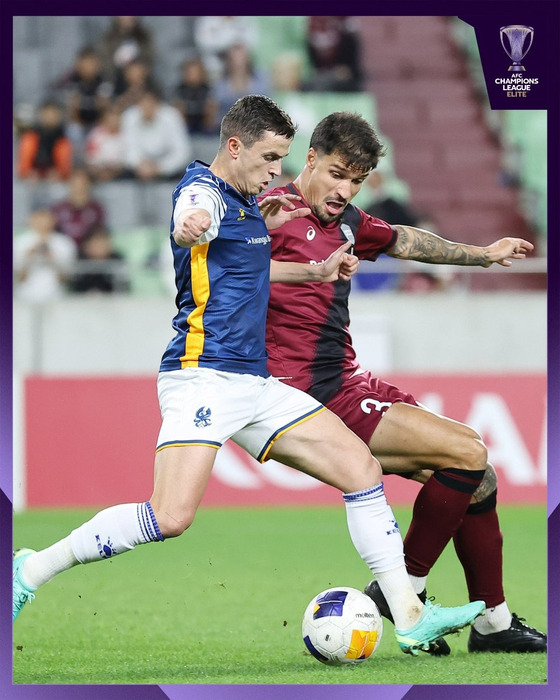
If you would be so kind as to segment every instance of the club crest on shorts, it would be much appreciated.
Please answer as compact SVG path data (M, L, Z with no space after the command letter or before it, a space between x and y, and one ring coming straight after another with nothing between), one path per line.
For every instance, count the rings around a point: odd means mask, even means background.
M207 427L211 425L211 409L203 406L196 411L196 416L194 420L195 427Z

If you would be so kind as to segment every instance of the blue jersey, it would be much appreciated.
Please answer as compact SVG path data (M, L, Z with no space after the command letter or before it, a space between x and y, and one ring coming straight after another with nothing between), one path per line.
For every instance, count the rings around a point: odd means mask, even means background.
M212 174L206 165L195 161L189 165L184 176L173 192L173 214L171 224L171 242L174 260L178 312L173 321L176 334L169 344L163 356L160 369L166 371L195 367L206 367L229 372L268 376L265 337L265 327L270 285L270 237L255 196L246 198L229 184ZM212 223L208 231L202 235L199 243L191 248L182 248L175 243L172 234L176 217L184 208L203 208L210 213Z

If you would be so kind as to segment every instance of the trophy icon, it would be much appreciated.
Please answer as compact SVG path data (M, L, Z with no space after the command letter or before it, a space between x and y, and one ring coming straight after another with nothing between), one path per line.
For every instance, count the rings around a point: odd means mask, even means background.
M534 31L532 27L524 25L509 25L500 28L500 39L505 52L513 62L507 71L518 72L523 72L525 69L521 62L528 52L531 47L533 41ZM509 47L506 46L504 38L507 38Z

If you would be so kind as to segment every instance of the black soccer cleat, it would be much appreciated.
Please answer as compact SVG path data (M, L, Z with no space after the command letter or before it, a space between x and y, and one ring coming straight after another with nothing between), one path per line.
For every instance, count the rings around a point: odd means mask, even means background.
M472 626L468 642L468 652L474 652L546 652L547 648L547 635L524 624L524 618L519 617L513 612L510 626L507 630L483 635L478 632Z
M381 590L377 582L374 578L364 589L364 593L374 601L382 616L394 624L394 620L385 597ZM442 637L430 643L427 653L434 656L449 655L451 651L447 641ZM422 603L425 603L427 596L426 588L418 596Z

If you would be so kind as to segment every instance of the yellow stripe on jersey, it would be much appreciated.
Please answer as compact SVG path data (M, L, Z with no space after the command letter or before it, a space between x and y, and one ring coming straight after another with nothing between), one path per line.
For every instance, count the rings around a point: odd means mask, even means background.
M191 282L192 292L195 308L187 317L188 331L186 336L185 353L180 359L182 369L189 367L198 367L198 359L203 351L205 335L204 330L203 317L210 294L210 289L207 259L209 242L191 247Z

